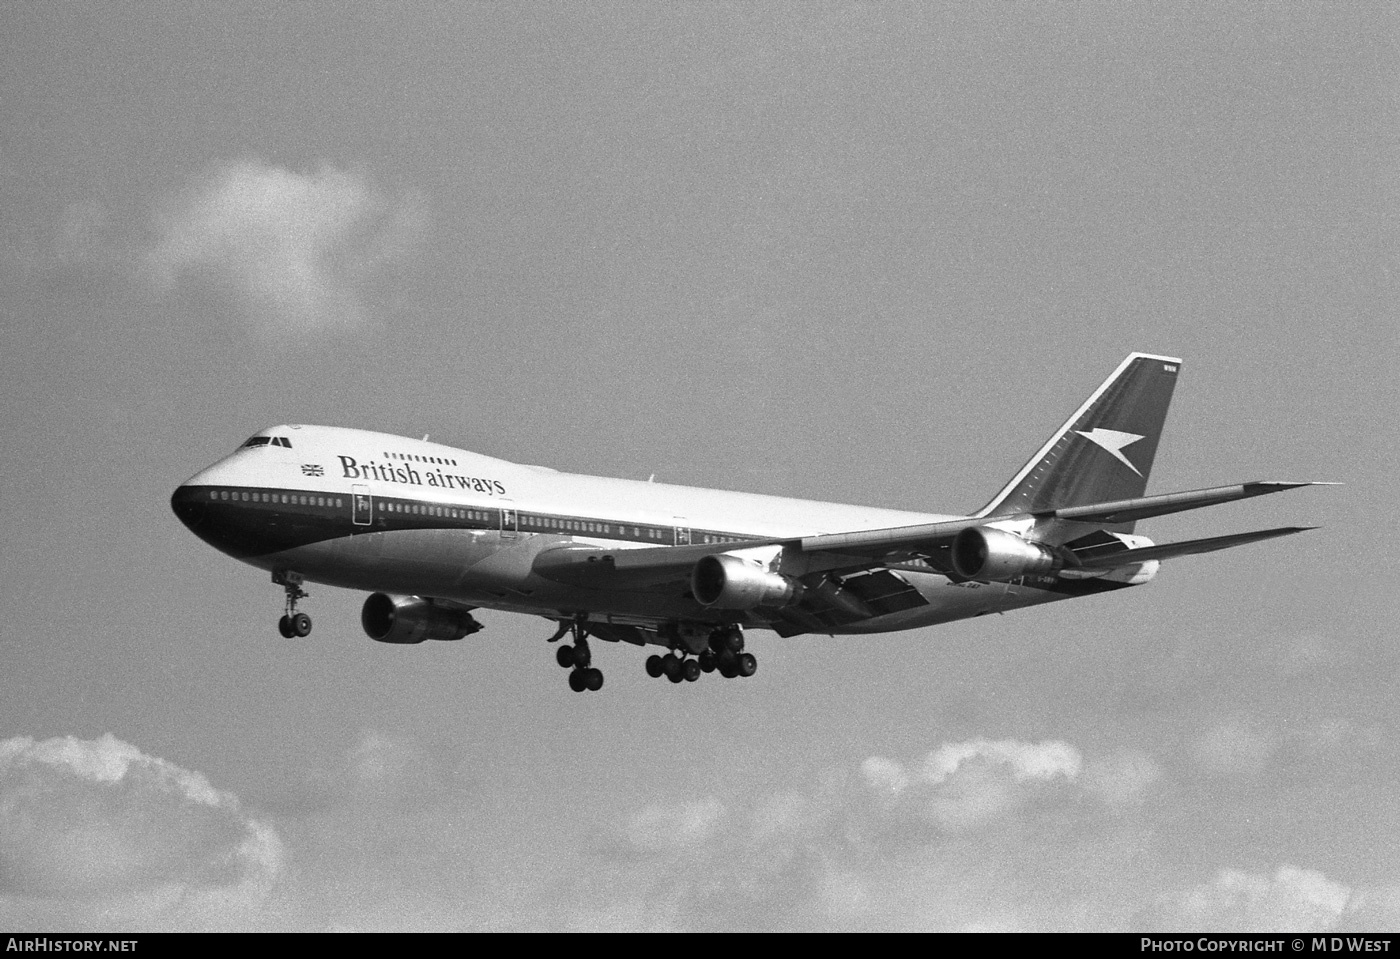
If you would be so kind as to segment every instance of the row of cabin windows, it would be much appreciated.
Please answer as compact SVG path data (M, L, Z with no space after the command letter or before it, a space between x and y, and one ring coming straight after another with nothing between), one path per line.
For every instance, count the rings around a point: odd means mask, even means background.
M441 457L437 457L423 456L415 454L406 454L384 451L385 458L436 464L457 466L457 460Z
M380 500L380 507L383 511L435 516L484 522L488 520L488 514L482 511L419 504L399 503L391 501Z
M343 508L343 498L310 495L220 490L210 490L210 499L224 501L260 502L281 504ZM418 504L399 503L381 500L381 509L386 511L485 522L491 518L485 511ZM531 514L520 516L522 525L567 531L611 534L614 530L613 524L559 519ZM656 528L643 529L633 526L630 535L638 538L644 536L657 540L666 539L669 531ZM698 538L705 543L726 541L721 537L705 534ZM625 537L629 527L619 526L616 531Z
M339 497L330 497L296 494L282 494L258 492L219 490L210 490L210 498L214 500L227 501L257 502L326 507L330 506L343 507L343 499Z

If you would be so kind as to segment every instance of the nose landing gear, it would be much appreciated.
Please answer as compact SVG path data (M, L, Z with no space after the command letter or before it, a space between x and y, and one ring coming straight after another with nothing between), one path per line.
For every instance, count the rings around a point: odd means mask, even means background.
M308 614L296 612L296 606L299 600L306 598L310 595L300 588L304 580L301 574L289 571L273 571L272 580L275 584L283 586L286 595L285 602L285 612L278 622L278 629L283 638L304 637L309 635L312 629L312 621Z

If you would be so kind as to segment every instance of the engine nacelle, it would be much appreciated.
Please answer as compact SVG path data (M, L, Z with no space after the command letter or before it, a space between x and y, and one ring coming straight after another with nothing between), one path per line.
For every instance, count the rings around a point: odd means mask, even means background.
M967 579L989 581L1006 581L1028 575L1052 571L1064 565L1053 551L1041 545L1029 542L1014 534L988 527L970 527L956 534L952 546L952 564L958 575Z
M482 625L465 610L433 604L427 600L414 596L397 596L375 592L366 599L361 614L362 625L367 635L375 641L394 644L417 644L429 639L447 641L460 639L481 629Z
M692 593L698 602L707 607L734 610L748 610L759 606L782 607L796 602L802 591L801 585L794 580L769 570L764 566L731 554L708 555L699 560L693 570L691 580Z

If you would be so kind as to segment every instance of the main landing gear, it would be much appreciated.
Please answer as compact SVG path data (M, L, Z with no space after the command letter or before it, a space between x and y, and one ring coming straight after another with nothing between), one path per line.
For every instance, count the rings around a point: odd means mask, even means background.
M558 632L547 641L554 642L571 632L573 636L573 644L561 645L556 652L556 660L559 666L570 670L568 682L571 689L576 692L597 691L603 687L604 678L600 669L591 666L591 649L587 640L588 636L582 616L571 623L563 622Z
M306 598L310 595L300 588L304 578L299 574L291 571L277 571L272 574L273 583L283 586L286 595L285 604L285 612L278 622L278 630L284 638L303 637L309 635L312 629L312 621L308 614L296 612L296 606L299 600Z
M672 683L691 682L697 681L701 673L719 672L724 678L749 677L755 674L757 667L756 657L751 653L743 652L744 644L742 630L737 626L719 628L710 634L707 647L694 658L689 658L687 649L683 647L663 655L651 655L646 662L646 672L653 678L664 676Z

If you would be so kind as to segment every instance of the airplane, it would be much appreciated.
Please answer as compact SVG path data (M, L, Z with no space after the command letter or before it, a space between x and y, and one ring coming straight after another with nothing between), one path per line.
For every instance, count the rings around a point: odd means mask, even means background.
M459 640L483 628L471 614L477 607L534 615L553 622L557 661L575 692L596 691L604 684L589 639L660 649L645 660L647 675L680 684L717 671L724 678L752 677L758 662L743 640L745 629L767 629L780 636L869 634L917 628L1141 585L1154 578L1162 561L1293 534L1316 527L1282 527L1160 544L1132 531L1140 520L1320 483L1262 481L1146 496L1149 475L1182 360L1132 352L983 508L969 515L919 513L566 473L385 433L325 426L283 425L259 431L228 456L190 478L171 496L174 513L198 538L240 561L267 571L286 596L278 631L289 639L310 634L311 618L296 609L308 582L370 592L361 609L361 626L372 640L393 644Z

